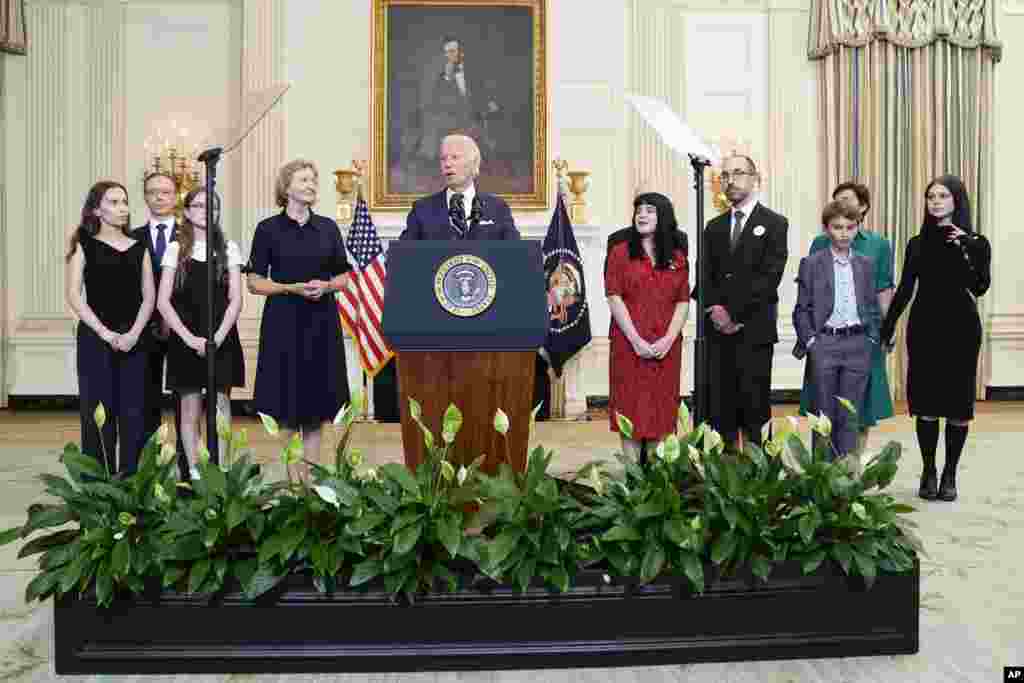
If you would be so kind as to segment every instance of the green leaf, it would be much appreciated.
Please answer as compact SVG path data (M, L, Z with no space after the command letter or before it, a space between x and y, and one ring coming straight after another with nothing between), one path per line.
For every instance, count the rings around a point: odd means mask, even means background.
M450 404L447 408L442 419L442 432L444 440L447 444L451 444L460 430L463 424L463 416L461 411L454 404Z
M75 516L69 507L65 504L54 505L48 504L31 504L28 509L28 519L21 532L23 537L41 528L48 528L60 526L70 521L74 520Z
M817 550L804 557L802 564L803 574L810 574L818 568L824 560L826 556L825 550Z
M59 590L63 593L69 592L81 579L88 567L90 560L88 556L84 553L78 555L74 560L61 571L60 585Z
M114 576L123 576L127 574L130 566L131 558L131 547L129 538L127 535L115 543L111 554L110 565L110 570Z
M750 565L752 573L766 582L772 570L771 562L764 556L755 553L751 556Z
M42 537L36 538L22 546L17 555L19 559L46 551L57 546L67 545L71 544L79 538L82 533L80 529L66 529ZM19 532L21 528L16 528L4 533ZM11 539L17 538L17 534Z
M285 578L286 574L278 574L269 567L265 566L261 566L252 576L249 582L245 587L245 594L248 599L254 599L272 589Z
M493 422L494 429L499 433L503 435L506 435L510 427L510 421L508 416L502 409L498 408L495 414Z
M38 574L26 587L24 598L24 602L29 603L36 599L46 596L57 588L62 576L62 569L56 569Z
M633 424L629 418L621 414L616 412L617 425L622 436L627 439L633 439L634 428Z
M651 581L660 574L664 566L666 559L666 554L660 543L654 543L648 547L641 564L641 578L647 582Z
M687 553L683 554L683 569L685 574L698 592L703 592L704 588L704 580L703 567L699 557L694 553Z
M240 500L236 498L231 500L228 506L226 518L227 528L229 532L246 520L249 511L244 503Z
M205 485L210 495L223 496L226 490L226 479L224 474L219 465L211 462L202 467L201 480Z
M193 593L197 593L210 572L212 565L209 558L203 558L194 564L190 573L188 587L189 592Z
M437 536L453 558L457 556L463 535L459 519L454 515L450 515L439 519L435 523L435 531Z
M388 517L386 514L378 513L366 513L348 525L349 533L359 536L364 535L378 526L387 521Z
M257 511L247 517L247 525L254 541L259 542L262 536L265 527L266 519L265 515L261 511Z
M249 585L259 566L257 558L247 558L247 559L235 561L231 568L234 575L243 588Z
M805 544L810 544L820 524L821 519L815 508L811 513L803 516L799 519L798 526L798 530Z
M79 539L65 545L56 545L47 550L43 556L39 559L39 565L41 569L46 570L57 568L62 566L73 560L77 554L81 552L82 547L82 543L80 539Z
M639 541L643 539L634 528L620 525L616 525L600 537L602 541Z
M410 396L408 399L409 409L410 415L415 422L420 422L422 415L422 411L420 403Z
M394 534L400 530L418 521L423 518L425 513L415 510L411 510L403 513L394 519L390 528L392 534Z
M5 530L0 533L0 546L8 544L23 537L22 532L22 527L20 526Z
M72 484L62 477L44 473L37 476L45 484L46 492L57 497L67 500L67 499L75 497L77 493Z
M560 592L564 592L568 590L569 586L569 578L567 573L560 565L545 572L545 577L549 583L553 586Z
M384 570L384 562L374 559L369 559L354 566L349 585L353 587L366 583L380 575Z
M716 564L721 564L729 559L733 555L738 540L732 531L728 531L716 538L712 546L711 559Z
M395 482L419 501L421 498L421 492L419 484L405 465L396 463L388 463L379 467L379 471Z
M649 500L636 508L634 513L637 519L644 519L665 514L666 508L662 500Z
M686 526L685 521L677 517L664 521L662 528L664 534L670 541L678 546L682 546L687 542Z
M266 432L271 436L277 437L279 433L279 426L276 420L272 416L262 413L258 413L260 419Z
M423 523L421 522L409 526L398 532L394 537L393 552L398 555L402 555L411 551L419 540L423 531Z
M102 481L88 482L80 484L81 492L85 494L113 501L122 508L131 508L135 506L135 502L132 495L115 484Z
M851 547L841 543L833 544L830 549L832 557L839 563L845 573L849 574L850 567L852 559Z
M491 542L487 546L487 558L491 566L497 566L507 558L519 542L523 534L521 529L515 528L510 528L501 533Z
M95 582L97 602L101 607L109 604L112 598L113 588L113 580L110 571L108 567L101 567L96 576L96 584Z
M852 552L855 564L860 574L864 577L867 588L872 587L877 575L877 564L875 560L868 556L854 550Z
M167 565L162 578L162 587L171 587L176 585L186 573L186 567L179 565Z

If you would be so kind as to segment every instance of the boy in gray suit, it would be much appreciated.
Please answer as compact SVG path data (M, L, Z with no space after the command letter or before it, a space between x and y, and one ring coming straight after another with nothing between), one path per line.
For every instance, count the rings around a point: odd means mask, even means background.
M852 251L850 247L858 229L859 215L839 202L830 202L822 212L822 225L831 242L830 248L818 251L800 260L798 279L798 300L792 317L798 338L794 353L797 358L808 357L816 389L816 405L832 421L833 456L852 453L856 450L857 432L848 412L837 400L841 396L855 405L861 404L870 372L872 345L879 340L880 310L874 280L874 266L871 260Z

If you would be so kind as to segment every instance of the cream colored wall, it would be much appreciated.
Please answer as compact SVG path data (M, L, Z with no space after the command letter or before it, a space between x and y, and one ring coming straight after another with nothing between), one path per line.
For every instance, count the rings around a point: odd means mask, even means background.
M7 365L0 377L12 394L75 394L73 323L62 302L63 275L59 244L74 221L85 191L94 178L111 175L128 181L137 223L144 217L139 177L143 141L155 125L172 117L198 134L236 121L248 95L282 79L293 83L283 102L238 151L221 165L221 187L227 197L226 228L247 254L254 223L274 211L271 190L274 172L287 158L309 157L321 167L321 213L334 213L334 172L370 151L370 1L284 0L83 1L29 0L33 48L28 58L3 56L4 261ZM692 242L697 238L689 167L667 150L624 104L628 90L663 98L704 136L740 135L749 139L766 177L763 202L790 217L790 260L781 290L780 331L773 381L775 388L798 388L803 370L789 355L794 335L788 322L795 299L793 273L817 229L815 64L806 59L808 3L800 0L552 0L548 3L549 153L593 174L588 225L576 226L588 274L594 343L569 367L569 404L579 409L587 395L607 395L608 315L601 278L606 235L629 221L633 188L640 182L671 195ZM1015 83L1023 76L1024 0L1008 2L1000 33L1008 48L997 73L995 277L988 303L992 316L991 385L1024 385L1024 373L1015 362L1024 340L1024 287L1013 266L1024 246L1012 206L997 199L1012 187L1024 150L1009 117L1024 105ZM247 296L240 326L251 377L254 371L261 300ZM518 212L515 217L526 237L541 238L551 215L546 212ZM374 218L384 238L393 238L401 229L405 213L376 212ZM690 362L685 363L684 387L690 386ZM695 333L692 314L686 337Z
M991 347L989 386L1024 386L1024 281L1019 264L1024 256L1024 236L1018 204L1014 199L1019 191L1022 162L1024 158L1024 137L1020 132L1020 112L1024 110L1024 91L1019 87L1024 78L1024 0L1012 0L1005 3L1000 29L1000 36L1004 44L1003 58L996 70L995 148L994 173L995 192L991 235L993 251L993 282L985 304L990 315Z

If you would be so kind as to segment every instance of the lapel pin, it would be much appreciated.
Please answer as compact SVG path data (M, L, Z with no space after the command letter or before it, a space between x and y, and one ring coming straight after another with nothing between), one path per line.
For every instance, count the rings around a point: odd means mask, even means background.
M763 226L759 225L753 229L753 234L758 237L759 237L763 236L765 232L765 228Z

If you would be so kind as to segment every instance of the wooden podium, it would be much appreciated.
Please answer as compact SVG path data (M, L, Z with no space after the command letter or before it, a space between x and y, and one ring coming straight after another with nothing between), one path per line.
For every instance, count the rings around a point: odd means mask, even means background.
M406 464L413 469L424 457L423 435L409 414L408 397L413 397L422 405L422 422L440 439L442 417L449 404L455 404L463 413L463 425L454 443L452 464L467 464L481 454L487 455L482 469L493 473L507 455L512 466L520 471L525 469L529 435L528 423L533 397L535 351L488 352L484 351L398 351L397 362L403 444ZM504 437L493 428L494 416L500 407L510 418L507 447Z
M424 457L423 433L410 416L408 399L412 397L422 406L422 421L440 442L442 416L451 403L463 412L463 425L454 443L452 463L467 463L485 453L484 470L492 472L507 457L514 468L525 469L533 395L535 356L546 336L548 321L540 244L533 241L399 241L389 247L383 325L386 340L397 353L398 389L405 463L413 469ZM494 417L499 408L509 416L508 443L494 428Z

